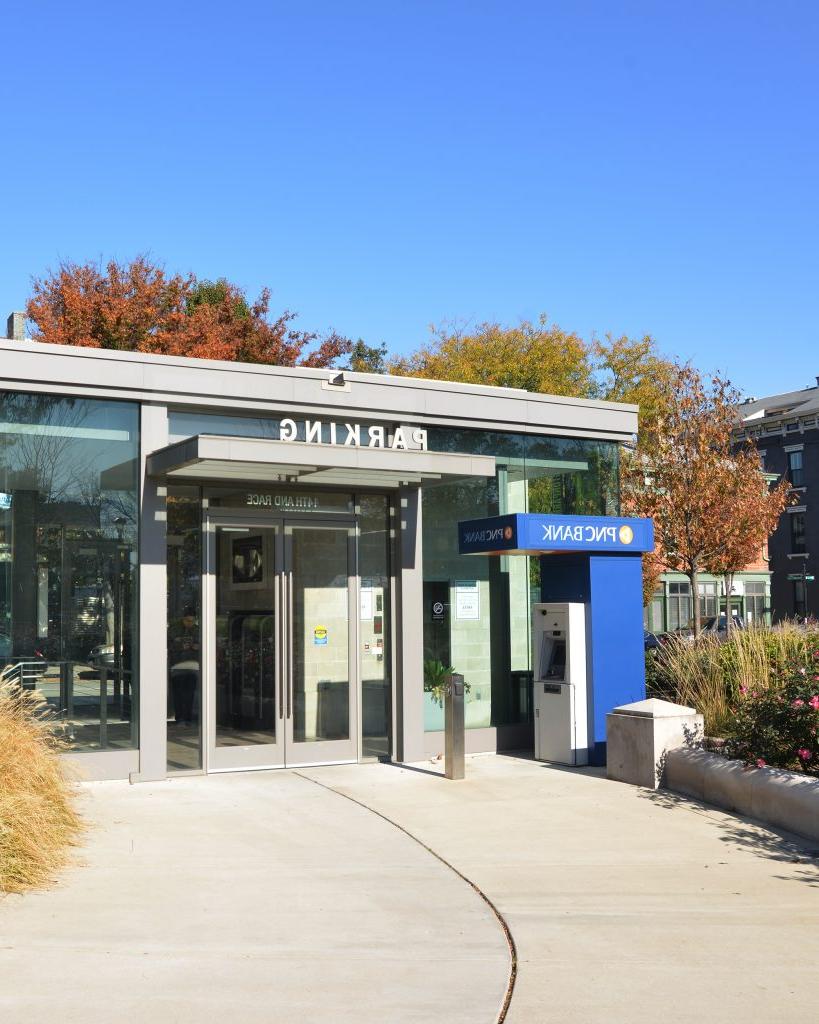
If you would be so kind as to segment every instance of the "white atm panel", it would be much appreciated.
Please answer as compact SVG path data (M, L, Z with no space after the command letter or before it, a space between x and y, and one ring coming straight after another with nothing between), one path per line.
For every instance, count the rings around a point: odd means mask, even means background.
M532 607L532 646L535 759L575 766L588 764L586 620L586 606L582 603L538 603Z

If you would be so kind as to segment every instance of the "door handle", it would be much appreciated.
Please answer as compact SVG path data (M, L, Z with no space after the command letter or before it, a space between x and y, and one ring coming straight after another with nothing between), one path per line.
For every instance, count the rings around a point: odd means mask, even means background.
M287 665L288 669L287 676L287 718L291 718L293 698L293 642L294 630L293 607L293 577L292 570L288 570L287 575L288 612L287 621Z
M279 718L284 718L284 703L283 690L285 683L284 663L282 649L282 645L284 641L284 629L282 624L284 601L284 585L281 573L275 573L275 590L276 638L278 647L276 661L280 668L278 681L279 687Z

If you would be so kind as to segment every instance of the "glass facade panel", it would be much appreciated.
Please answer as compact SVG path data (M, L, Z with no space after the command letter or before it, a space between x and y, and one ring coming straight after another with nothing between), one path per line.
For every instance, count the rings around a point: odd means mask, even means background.
M619 455L616 443L479 431L432 429L428 433L429 450L494 455L497 469L495 478L424 487L423 494L425 719L426 731L443 730L443 710L431 691L442 666L462 673L468 686L465 703L466 727L477 728L528 721L531 717L530 607L540 594L540 561L521 557L458 556L456 523L461 520L515 512L538 511L565 514L613 515L619 513Z
M292 638L293 738L295 743L348 739L350 735L349 585L348 536L346 528L331 529L300 527L292 527Z
M386 495L360 495L360 512L358 538L358 562L360 578L360 628L359 667L361 683L362 758L383 758L389 756L391 729L391 680L390 619L391 597L390 590L391 572L390 559L391 511Z
M136 404L5 392L0 395L0 667L24 687L39 690L64 725L64 736L72 749L82 751L135 748L138 744L137 583L139 409Z
M168 653L167 763L169 771L194 770L202 767L202 718L201 637L201 504L199 488L171 486L168 490L167 507Z
M264 745L274 743L276 735L276 660L278 651L276 610L276 529L272 527L215 527L215 617L214 710L216 747Z

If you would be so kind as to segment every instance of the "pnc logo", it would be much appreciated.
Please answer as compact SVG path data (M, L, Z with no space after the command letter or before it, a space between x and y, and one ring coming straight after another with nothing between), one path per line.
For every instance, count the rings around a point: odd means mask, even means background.
M620 542L624 544L629 544L633 541L634 535L632 528L627 525L622 525L619 529L618 534Z
M504 529L504 538L507 540L511 540L513 535L513 530L511 526L506 526Z

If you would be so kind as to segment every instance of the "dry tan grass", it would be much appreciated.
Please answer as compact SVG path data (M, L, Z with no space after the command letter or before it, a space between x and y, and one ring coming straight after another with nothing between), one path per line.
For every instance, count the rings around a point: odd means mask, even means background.
M673 638L658 651L658 664L670 691L667 695L673 701L693 708L704 715L706 733L710 735L720 735L724 724L729 717L733 699L734 689L723 670L720 657L723 644L711 636L703 636L695 643L679 638Z
M775 627L756 627L734 631L726 641L705 634L696 642L674 638L658 652L657 666L661 674L663 691L668 698L695 708L705 716L706 733L715 736L722 735L741 689L762 690L775 685L780 670L795 661L809 663L811 652L819 647L819 632L806 630L791 623L784 623Z
M0 892L21 892L46 885L65 863L83 828L83 823L75 808L75 787L58 755L62 745L48 717L43 699L36 692L22 690L0 672Z

